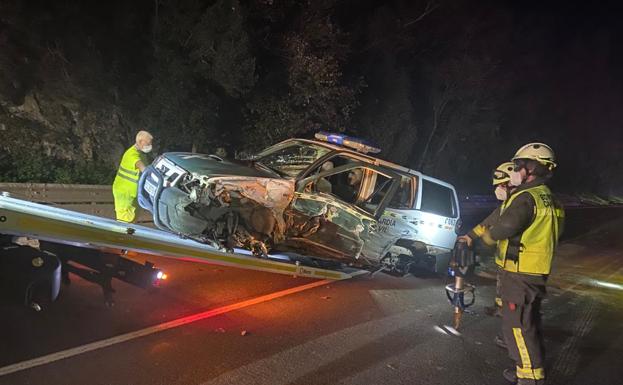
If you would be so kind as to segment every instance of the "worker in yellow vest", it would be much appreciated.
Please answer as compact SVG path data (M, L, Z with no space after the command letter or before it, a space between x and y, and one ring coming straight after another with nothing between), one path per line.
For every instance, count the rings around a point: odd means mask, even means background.
M137 206L137 190L140 173L145 169L147 163L146 154L151 152L153 137L148 131L139 131L136 136L135 144L126 150L121 160L112 188L113 192L116 216L117 220L125 222L133 222L135 218Z
M492 184L495 188L494 192L497 199L502 202L506 201L514 189L510 184L510 174L514 169L514 162L504 162L497 167L493 172L492 177ZM500 217L500 214L501 204L481 222L465 235L458 237L467 242L468 247L472 247L473 241L480 238ZM499 275L498 271L496 282L496 295L493 307L486 309L487 313L497 316L501 316L501 310L502 304L500 294Z
M516 187L510 184L510 176L514 169L514 162L505 162L496 167L492 174L492 184L495 188L494 192L497 199L501 203L492 213L465 235L458 237L466 242L469 247L472 247L473 243L488 231L491 226L499 220L500 216L501 205L507 200ZM498 266L496 274L496 287L494 304L485 307L485 312L490 315L498 317L502 317L501 281L500 281L502 269ZM495 335L494 340L495 344L502 348L506 349L507 347L503 336L503 332L501 331Z
M541 325L540 306L545 293L546 282L551 270L552 260L564 223L564 210L544 183L551 177L556 166L554 152L550 147L542 143L529 143L518 150L513 158L514 168L510 175L510 184L517 187L500 207L500 218L487 229L481 237L488 244L497 244L496 253L496 264L503 270L500 279L502 303L502 326L505 340L510 357L516 362L516 368L504 370L503 376L510 382L522 385L531 384L543 384L545 378L543 340Z

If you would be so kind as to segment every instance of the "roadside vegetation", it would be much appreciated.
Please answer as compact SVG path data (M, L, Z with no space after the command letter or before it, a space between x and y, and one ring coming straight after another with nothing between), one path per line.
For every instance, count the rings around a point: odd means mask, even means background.
M277 0L155 0L84 2L69 0L42 2L8 0L0 2L0 182L111 183L119 158L139 128L155 133L155 152L175 150L209 152L223 147L231 158L293 136L311 137L316 130L338 131L370 139L384 149L380 156L450 181L463 192L488 192L489 171L526 141L546 141L558 151L561 165L554 183L562 190L582 190L610 195L623 193L617 173L623 165L617 144L622 141L620 129L609 142L588 134L588 126L618 126L616 121L605 121L609 107L593 96L607 93L614 109L623 102L604 70L594 70L599 63L575 61L576 49L592 42L593 35L572 35L565 44L542 38L552 31L582 28L584 21L560 20L556 9L517 9L505 3L480 5L469 1ZM587 112L577 120L577 110ZM561 92L577 99L561 98ZM589 75L575 76L585 70Z

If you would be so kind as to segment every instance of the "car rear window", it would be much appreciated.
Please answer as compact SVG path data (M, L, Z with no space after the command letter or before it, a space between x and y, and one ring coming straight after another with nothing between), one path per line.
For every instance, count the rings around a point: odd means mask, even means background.
M447 217L456 217L456 205L452 189L435 183L425 179L423 181L422 191L421 210L430 213Z

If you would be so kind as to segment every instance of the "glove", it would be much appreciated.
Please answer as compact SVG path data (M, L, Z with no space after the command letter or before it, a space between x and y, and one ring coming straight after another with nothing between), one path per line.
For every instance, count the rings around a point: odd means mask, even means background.
M470 248L472 247L473 243L473 242L472 238L467 235L462 235L457 238L458 241L466 242L467 246Z

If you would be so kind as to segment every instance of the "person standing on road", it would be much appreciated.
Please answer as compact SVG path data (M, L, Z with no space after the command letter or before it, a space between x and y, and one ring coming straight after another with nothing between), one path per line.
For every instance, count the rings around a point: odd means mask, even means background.
M514 170L510 176L510 184L517 188L501 206L499 219L483 234L482 239L489 244L497 243L496 262L502 269L501 280L502 314L502 327L510 358L516 362L516 369L504 369L503 376L510 382L522 385L533 384L542 385L545 379L544 343L542 334L540 309L558 240L564 225L564 210L545 184L551 176L556 165L554 153L550 147L542 143L529 143L518 150L513 158Z
M148 131L139 131L136 136L135 144L126 150L121 160L112 188L113 192L116 216L117 220L130 223L135 220L135 214L137 207L137 193L139 174L145 169L147 162L146 154L151 152L153 137Z
M514 162L504 162L497 167L493 172L492 177L492 184L495 189L495 195L498 200L502 202L506 201L514 189L510 184L510 175L514 168ZM500 217L500 213L501 205L500 205L480 223L465 235L458 237L467 242L468 247L472 247L474 241L480 238ZM496 297L493 305L485 308L486 312L491 315L501 317L502 300L500 294L500 280L501 268L498 266L496 274ZM496 335L495 342L500 346L506 348L502 335Z

